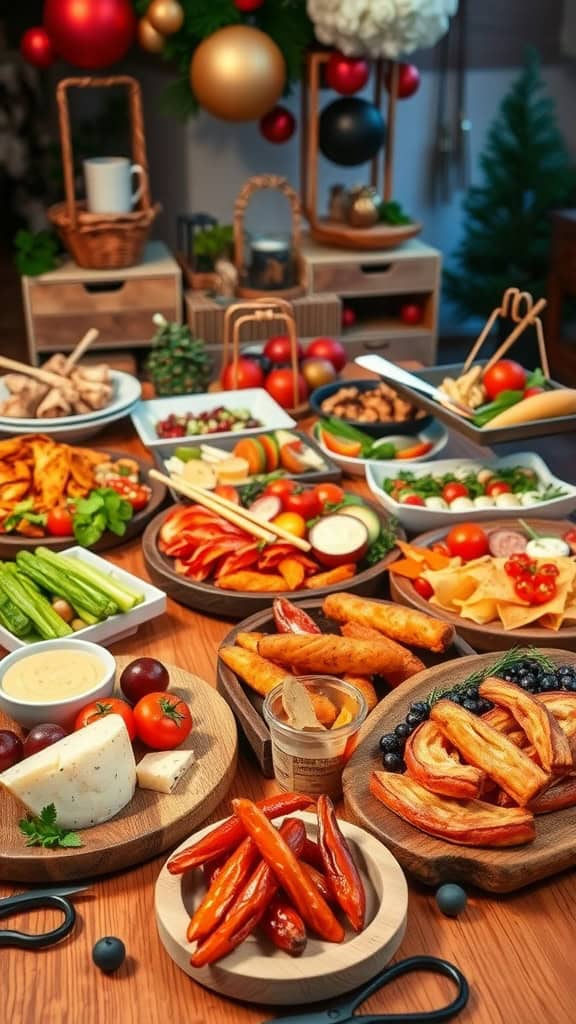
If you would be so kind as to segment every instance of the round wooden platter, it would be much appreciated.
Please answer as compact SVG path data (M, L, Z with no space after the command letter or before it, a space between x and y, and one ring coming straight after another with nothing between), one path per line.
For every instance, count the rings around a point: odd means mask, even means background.
M391 595L396 602L416 608L454 625L460 636L478 651L495 651L506 650L515 645L529 645L565 649L576 643L576 624L562 626L558 631L530 625L519 629L505 630L501 623L495 621L482 625L431 604L416 593L411 581L403 577L390 574ZM567 520L544 520L531 518L525 522L538 533L549 536L561 537L569 531L575 529L574 523ZM449 531L447 526L415 536L411 542L414 546L427 547L444 540ZM514 521L494 519L482 525L488 533L497 530L516 530Z
M144 509L136 513L128 523L126 531L123 536L119 536L107 530L101 538L90 550L98 553L115 548L138 536L161 508L167 498L167 489L164 484L148 477L148 470L153 468L153 464L130 453L102 449L103 453L115 460L128 457L138 463L140 471L140 480L151 488L150 500ZM77 544L74 536L31 538L14 533L12 534L0 534L0 558L14 558L19 550L34 550L38 545L56 551L61 551Z
M22 807L5 791L0 792L0 880L29 883L69 881L95 877L128 868L158 855L182 840L207 818L227 793L235 775L237 758L237 730L232 712L214 688L198 677L171 664L167 664L171 679L170 692L181 694L189 705L194 723L192 733L182 747L194 750L196 761L170 795L137 788L133 799L117 816L106 823L80 832L84 847L76 849L43 850L37 847L27 848L18 827L18 820L23 816ZM117 679L131 658L117 657ZM137 761L146 753L145 747L135 749Z
M160 938L168 954L181 969L199 984L230 998L270 1005L300 1005L337 997L365 983L376 975L390 960L400 945L406 928L408 897L406 881L401 868L390 852L364 830L343 821L341 827L350 844L365 887L367 898L367 926L361 934L355 934L348 927L342 944L332 944L310 937L306 948L300 958L293 958L274 947L257 934L251 936L231 954L215 965L197 969L188 962L195 945L186 943L186 930L190 917L205 891L201 872L191 872L184 876L171 876L164 865L157 882L155 896L156 920ZM300 811L296 816L304 820L309 838L315 839L317 835L316 815Z
M505 893L514 891L576 865L576 807L536 817L536 840L526 845L499 849L463 846L429 836L390 811L369 792L369 783L372 770L383 770L378 745L381 735L389 732L404 719L411 701L424 700L434 688L448 689L480 669L486 670L495 660L495 654L482 654L444 663L420 673L398 687L374 709L362 728L359 744L344 770L343 785L346 811L352 820L370 830L394 855L406 871L428 885L438 885L445 882L470 883L490 892ZM550 648L540 649L556 663L576 665L576 653Z
M323 244L355 250L370 250L394 248L403 242L419 234L422 229L422 224L418 222L412 222L401 225L388 225L381 223L369 228L356 228L345 223L327 218L315 218L310 225L310 235L316 241Z
M268 778L274 778L271 735L262 715L263 698L243 683L237 675L219 658L217 668L217 683L218 689L232 710L257 759L261 772ZM276 633L271 604L268 608L242 621L229 632L220 646L234 646L238 632L255 632ZM325 616L322 611L322 601L314 597L305 601L298 602L298 607L304 609L317 624L323 633L339 633L339 624ZM423 659L426 664L436 664L439 657L461 657L474 653L471 647L456 635L452 646L447 654L439 656L423 650L417 652ZM372 598L382 604L390 603Z
M396 547L380 562L363 570L350 579L327 587L292 591L286 590L279 592L236 592L223 590L208 583L196 582L176 572L173 567L174 560L162 554L158 548L158 536L166 515L163 511L150 522L143 535L142 546L145 564L152 582L178 603L197 609L206 614L231 619L240 619L270 607L275 596L286 596L293 602L312 597L321 598L336 591L342 590L370 597L378 591L384 569L399 557L401 551ZM368 502L363 502L377 513L383 524L389 517L381 506ZM399 528L398 539L405 540L405 533Z

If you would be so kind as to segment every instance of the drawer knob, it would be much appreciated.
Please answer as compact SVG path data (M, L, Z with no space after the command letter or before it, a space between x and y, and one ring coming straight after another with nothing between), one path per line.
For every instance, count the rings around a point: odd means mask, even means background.
M393 268L393 263L387 262L389 263L380 263L360 264L360 269L363 274L376 274L389 272Z
M83 287L85 291L91 294L120 292L124 288L126 281L109 281L107 282L97 282L83 283Z

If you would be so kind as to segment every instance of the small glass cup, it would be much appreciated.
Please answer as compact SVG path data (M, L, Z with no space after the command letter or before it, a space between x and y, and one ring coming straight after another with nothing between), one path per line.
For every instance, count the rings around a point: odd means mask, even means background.
M292 239L290 233L280 232L275 233L254 235L248 237L249 257L248 279L251 287L265 291L281 290L294 286L294 263L292 253Z
M263 714L271 734L274 772L276 780L283 790L307 793L314 795L325 794L337 799L342 793L342 773L347 761L356 747L359 731L367 713L367 706L363 695L354 687L335 677L318 675L309 675L297 677L310 693L317 693L326 697L334 704L339 715L342 711L348 712L349 720L337 728L318 730L299 730L287 723L282 701L283 684L279 684L267 695L263 707Z

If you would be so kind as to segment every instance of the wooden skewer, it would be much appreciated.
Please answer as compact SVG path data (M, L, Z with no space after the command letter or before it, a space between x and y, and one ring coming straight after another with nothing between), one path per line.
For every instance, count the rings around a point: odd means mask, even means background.
M94 328L90 328L86 333L66 360L63 370L63 375L68 376L76 364L82 357L91 344L99 337L99 331Z
M538 319L538 314L547 304L546 299L540 298L534 305L512 331L493 355L485 367L484 374L496 364L502 357L516 340L531 323Z
M271 523L265 524L250 512L221 497L194 486L178 476L167 476L152 468L148 475L221 516L229 521L262 540L269 542L279 537L285 540L304 552L310 551L311 545L306 541L291 534L287 530Z
M0 367L9 371L24 375L29 376L51 387L57 387L62 385L62 378L60 375L2 356L0 356Z

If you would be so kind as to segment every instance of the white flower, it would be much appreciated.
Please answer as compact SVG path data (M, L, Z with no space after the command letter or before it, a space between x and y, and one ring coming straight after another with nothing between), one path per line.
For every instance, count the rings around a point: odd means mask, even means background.
M459 0L307 0L308 13L314 25L316 37L321 43L334 46L344 54L376 58L383 57L394 59L407 55L420 48L432 47L448 30L450 17L456 13Z

